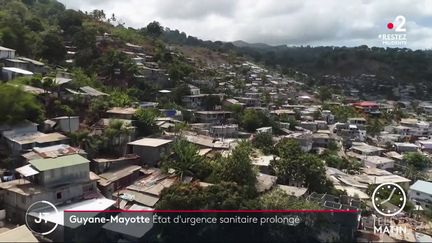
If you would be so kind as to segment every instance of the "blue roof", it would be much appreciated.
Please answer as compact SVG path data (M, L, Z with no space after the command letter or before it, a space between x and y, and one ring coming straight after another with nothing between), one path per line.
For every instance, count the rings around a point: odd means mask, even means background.
M414 183L414 184L410 186L410 189L413 190L420 192L426 193L427 194L432 195L432 184L431 182L427 182L422 180L419 180Z

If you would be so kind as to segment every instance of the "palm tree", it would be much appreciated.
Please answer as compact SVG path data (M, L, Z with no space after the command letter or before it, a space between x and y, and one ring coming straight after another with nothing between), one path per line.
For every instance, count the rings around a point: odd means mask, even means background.
M163 166L167 169L174 169L176 174L180 176L180 180L182 180L184 174L190 175L194 175L194 170L198 164L202 162L202 158L199 154L199 152L196 146L190 143L182 138L175 141L173 145L173 150L175 154L175 158L173 159L167 160Z
M175 135L181 135L184 130L188 128L188 127L187 123L180 122L182 123L176 123L174 126L174 131Z
M69 139L70 137L71 145L76 146L80 149L84 149L82 150L86 151L89 156L89 157L93 157L98 152L100 144L100 141L95 137L91 136L89 131L88 130L84 130L80 131L74 132L68 134Z
M62 105L61 108L63 112L67 117L68 115L69 123L69 131L67 132L72 132L71 129L71 116L73 115L74 111L72 108L66 105Z
M130 135L131 131L130 130L123 121L117 120L112 120L107 127L104 132L104 137L105 137L107 141L108 149L113 149L119 153L124 154L126 150L125 149L126 144L128 143L130 139Z

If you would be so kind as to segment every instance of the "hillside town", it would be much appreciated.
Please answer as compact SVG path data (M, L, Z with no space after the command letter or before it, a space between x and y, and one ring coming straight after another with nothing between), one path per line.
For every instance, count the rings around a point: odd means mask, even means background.
M191 209L225 209L229 195L220 196L224 190L240 195L228 209L249 208L246 201L255 201L263 209L284 208L291 199L304 207L337 210L358 210L348 221L335 223L321 240L427 242L432 240L432 102L415 99L412 86L394 87L391 91L399 99L391 100L363 93L348 83L337 92L334 86L310 86L308 75L299 71L289 75L246 58L223 53L202 55L181 46L166 43L146 44L125 41L118 33L104 32L95 36L95 47L107 55L104 70L93 77L77 69L83 47L67 39L63 41L67 53L57 66L53 61L46 63L23 56L10 46L0 46L1 79L0 94L0 117L0 157L1 174L0 191L0 241L21 238L28 242L57 241L57 235L36 236L24 226L29 207L39 201L46 200L57 206L58 212L50 211L48 219L64 228L62 212L75 209L124 210L180 209L186 205ZM374 210L372 192L383 183L394 183L403 188L408 199L400 215L384 217ZM101 228L110 241L125 239L133 242L146 239L148 232L127 232L108 223ZM384 218L392 225L405 225L408 231L380 234L373 231L379 218ZM187 205L191 198L200 196L194 190L204 194L208 201ZM17 108L26 99L41 105L41 109L28 104ZM337 76L325 76L321 79L337 80ZM282 205L268 203L280 200ZM373 78L367 73L362 78ZM242 196L240 190L249 190ZM182 67L173 71L175 65Z

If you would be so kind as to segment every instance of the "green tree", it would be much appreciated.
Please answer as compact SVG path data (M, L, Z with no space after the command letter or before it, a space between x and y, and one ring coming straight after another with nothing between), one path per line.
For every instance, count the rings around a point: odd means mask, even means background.
M293 139L284 138L277 143L275 147L275 154L279 156L280 157L288 158L293 157L291 158L296 158L304 154L304 153L301 148L299 143Z
M163 32L163 28L160 24L160 23L156 21L152 21L154 22L149 23L146 28L147 33L151 36L156 38L160 36Z
M93 124L93 123L98 121L109 108L110 105L109 102L108 98L104 97L99 98L93 99L89 106L88 113L87 111L88 115L86 117L88 120L88 122Z
M231 154L226 158L221 158L217 166L214 170L213 181L219 181L234 182L238 184L238 185L247 186L250 188L251 192L255 191L256 177L256 171L255 171L251 161L250 155L252 151L251 145L245 141L241 142L233 149Z
M175 155L174 159L170 159L163 163L163 167L167 169L173 169L177 172L175 173L180 176L180 180L185 175L193 176L198 167L200 163L203 163L203 158L199 154L198 148L193 144L189 143L186 139L179 139L174 142L172 149Z
M224 110L226 110L232 112L232 118L233 118L238 121L239 121L242 114L243 108L241 105L235 104L230 104L228 105L224 105Z
M114 49L109 49L98 59L97 63L98 71L107 78L107 84L118 87L128 87L129 83L135 79L134 75L137 73L138 69L136 65L131 58L124 53L118 50Z
M273 138L272 134L268 133L258 133L260 134L256 134L252 142L255 147L262 150L264 154L271 154L273 151Z
M416 169L416 170L421 171L431 166L431 159L430 159L426 156L418 152L410 152L405 154L404 153L403 160L407 166L411 166Z
M5 85L0 85L0 124L10 124L12 125L25 120L29 120L37 123L42 121L44 117L44 110L42 106L36 98L31 94L25 92L19 87L3 84Z
M97 80L96 74L88 75L85 73L83 69L79 68L75 68L72 70L73 80L73 85L78 88L81 87L86 86L90 86L95 88L101 86L101 85Z
M374 136L379 135L381 131L382 131L384 126L383 126L382 122L378 119L373 119L368 122L369 124L366 128L367 133L372 136Z
M87 153L89 158L93 158L97 155L99 151L102 146L102 140L95 136L91 136L89 131L87 130L80 130L75 132L69 133L67 135L70 139L70 140L72 146L76 146L83 150Z
M69 132L71 132L72 128L71 130L71 117L74 113L74 111L70 106L66 105L61 105L60 108L63 115L68 117Z
M110 103L112 106L119 107L128 107L132 105L132 103L136 101L133 97L129 96L126 92L116 89L110 93Z
M98 21L104 21L106 18L106 16L103 10L102 9L100 10L96 9L89 13L89 14L91 17Z
M205 110L214 110L216 106L220 106L221 105L221 101L219 96L215 95L209 95L204 98L202 104Z
M300 210L298 209L305 210L305 209L314 210L321 209L320 205L316 203L308 201L287 194L280 189L275 189L259 197L259 204L261 209L268 210L288 210L286 209Z
M357 174L360 170L361 166L361 162L354 160L349 160L345 158L339 156L335 153L332 151L327 150L322 154L320 156L325 162L326 166L332 167L335 168L342 170L346 170L348 174Z
M55 85L54 82L53 78L48 77L44 77L41 82L42 88L46 91L44 92L52 91Z
M318 93L319 97L319 99L323 102L327 100L331 99L332 95L332 91L329 87L325 86L321 86L319 89Z
M60 35L54 32L48 32L43 38L42 42L41 53L42 57L46 59L51 63L58 64L64 60L66 53L66 49L63 43L63 40Z
M135 121L135 125L137 128L138 134L141 136L147 136L155 133L158 131L158 127L156 125L155 120L158 115L159 115L159 111L155 109L139 109L135 112L134 117Z
M188 95L190 95L190 90L188 85L186 84L180 84L175 87L172 92L173 101L178 105L182 105L182 97Z
M82 27L83 21L83 14L74 10L70 9L61 13L58 17L58 23L59 27L67 33L71 35L72 35Z
M295 140L289 139L283 139L276 145L275 152L281 158L271 161L270 167L276 176L278 177L278 181L283 184L300 184L306 186L310 192L327 192L333 189L331 182L327 180L325 172L325 163L319 158L312 154L307 154L302 151L300 145Z
M110 153L114 152L118 155L124 155L124 154L126 150L126 146L130 139L130 137L131 131L123 121L117 120L111 120L109 123L108 127L104 130L103 135L103 136L105 143L105 150Z
M156 206L157 209L164 210L191 210L204 209L206 201L206 196L203 188L198 185L194 184L185 184L181 183L172 186L163 190L159 201Z
M161 194L161 198L156 207L157 209L168 210L195 210L200 209L225 210L246 209L250 207L250 202L252 198L248 196L248 189L232 182L222 182L203 188L196 184L178 184L163 190Z
M261 127L261 123L259 120L259 118L256 111L252 110L246 110L242 116L240 122L242 126L246 131L250 132L254 132L257 128Z

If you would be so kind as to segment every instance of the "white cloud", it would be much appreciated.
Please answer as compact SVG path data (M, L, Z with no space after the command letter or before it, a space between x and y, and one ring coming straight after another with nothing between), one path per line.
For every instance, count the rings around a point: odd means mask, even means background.
M386 24L393 21L397 15L404 15L408 21L407 25L408 47L413 48L431 48L432 30L432 0L381 0L377 1L367 0L300 0L292 1L270 0L187 0L183 1L173 0L126 0L122 1L112 0L60 0L68 7L90 11L94 9L102 9L109 14L114 13L128 25L136 28L141 27L154 20L158 21L163 25L172 29L178 29L194 36L204 39L230 41L241 39L250 42L262 42L270 44L305 45L381 45L377 37L380 33L387 33Z

